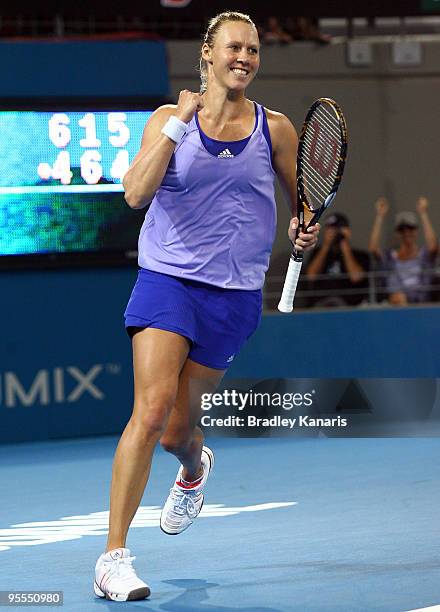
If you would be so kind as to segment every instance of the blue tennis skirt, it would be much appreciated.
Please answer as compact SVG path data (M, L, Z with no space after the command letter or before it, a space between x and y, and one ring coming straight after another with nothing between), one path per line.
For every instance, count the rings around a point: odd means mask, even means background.
M191 345L188 357L198 363L216 369L227 369L245 342L254 332L260 323L262 307L262 290L250 290L225 289L193 280L179 278L141 268L124 314L126 330L131 337L137 328L145 328L150 327L174 332L187 338Z

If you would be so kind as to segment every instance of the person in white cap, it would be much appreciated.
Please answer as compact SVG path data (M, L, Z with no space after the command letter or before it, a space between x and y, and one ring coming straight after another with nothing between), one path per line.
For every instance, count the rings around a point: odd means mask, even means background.
M394 305L405 305L409 303L417 303L429 301L433 265L438 249L437 237L428 214L429 203L426 197L419 196L416 205L417 214L411 211L400 211L395 218L394 227L399 244L397 248L385 250L380 249L380 242L384 220L389 210L388 202L385 197L380 197L375 204L376 213L369 244L369 251L381 261L383 266L387 272L386 287L389 302ZM420 247L417 243L419 223L422 227L425 241L425 246Z

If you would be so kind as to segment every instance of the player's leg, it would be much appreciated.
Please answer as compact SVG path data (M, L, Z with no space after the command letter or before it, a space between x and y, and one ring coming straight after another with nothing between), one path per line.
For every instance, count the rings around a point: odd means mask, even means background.
M168 418L177 396L179 376L188 353L189 345L186 339L178 334L157 329L148 328L137 332L133 338L134 400L133 413L120 439L114 460L112 475L110 510L110 520L107 550L124 547L129 525L139 505L149 475L154 447L166 428Z
M180 377L178 395L166 429L160 440L163 447L177 457L182 464L161 514L161 527L166 533L175 534L180 533L188 527L201 510L203 502L203 489L212 467L214 458L211 450L203 446L203 433L197 425L201 415L201 396L206 393L213 393L220 382L225 372L245 342L255 330L259 322L261 311L261 291L231 291L216 287L193 283L189 288L194 306L195 319L194 334L190 352Z
M197 424L201 416L201 396L206 393L213 393L223 377L225 370L210 368L195 362L188 358L180 376L179 385L176 402L172 411L165 431L160 440L162 446L177 457L182 464L163 508L161 515L160 525L162 530L169 535L175 535L182 532L190 526L201 510L204 498L203 491L214 462L213 452L203 444L204 440L203 433Z
M109 532L106 552L99 557L95 569L94 591L96 596L118 601L143 599L149 596L150 590L147 584L138 578L132 564L133 558L125 544L129 526L139 505L150 471L153 450L159 438L165 429L170 412L176 400L179 376L189 350L189 343L184 337L174 333L151 328L136 332L133 338L133 351L135 394L133 413L122 435L114 458L111 491Z
M204 437L198 423L201 417L201 396L207 393L213 394L224 376L226 370L221 370L208 367L195 362L188 358L180 376L176 401L167 424L166 429L160 440L162 447L177 457L183 466L183 478L188 481L194 480L201 475L201 469L200 460Z

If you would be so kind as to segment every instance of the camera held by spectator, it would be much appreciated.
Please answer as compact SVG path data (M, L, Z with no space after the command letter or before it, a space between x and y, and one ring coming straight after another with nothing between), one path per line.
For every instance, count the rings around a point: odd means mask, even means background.
M348 218L344 214L336 212L327 217L324 226L322 245L315 252L306 269L306 277L309 282L312 295L309 306L333 306L356 305L366 300L368 296L368 284L367 273L369 269L369 257L367 252L351 248L351 230Z

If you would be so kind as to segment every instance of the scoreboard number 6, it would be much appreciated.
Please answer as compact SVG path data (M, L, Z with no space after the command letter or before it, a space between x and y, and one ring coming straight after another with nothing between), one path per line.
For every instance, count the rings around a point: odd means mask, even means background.
M69 127L66 127L70 124L70 120L67 114L63 113L55 113L49 121L49 137L52 143L58 148L62 148L66 147L69 143L71 139L71 132Z

